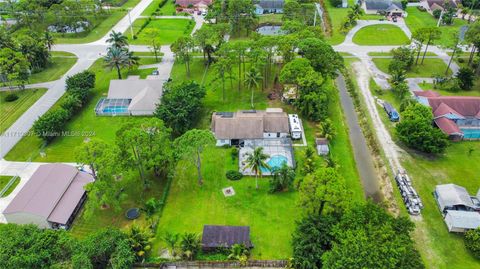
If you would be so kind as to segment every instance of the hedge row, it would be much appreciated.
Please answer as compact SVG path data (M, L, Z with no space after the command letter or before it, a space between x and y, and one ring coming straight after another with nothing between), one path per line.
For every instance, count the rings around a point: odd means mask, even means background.
M64 99L59 108L51 110L40 117L36 120L33 126L33 132L46 143L51 142L56 136L61 136L66 124L82 107L86 105L89 99L91 89L93 89L95 85L95 73L88 71L84 71L67 78L66 83L66 94Z

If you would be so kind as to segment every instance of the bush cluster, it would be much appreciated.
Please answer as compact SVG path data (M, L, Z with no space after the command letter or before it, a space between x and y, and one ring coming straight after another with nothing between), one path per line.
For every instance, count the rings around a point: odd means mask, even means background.
M243 176L243 174L235 170L228 170L226 173L227 180L228 179L233 181L240 180Z
M18 95L15 94L15 93L11 93L7 95L6 95L4 99L7 102L12 102L18 99L19 98Z
M89 71L84 71L67 78L66 83L66 95L64 101L61 103L60 108L49 111L35 121L33 126L33 130L36 135L47 143L54 139L55 137L60 135L68 121L89 101L90 91L95 86L95 74Z

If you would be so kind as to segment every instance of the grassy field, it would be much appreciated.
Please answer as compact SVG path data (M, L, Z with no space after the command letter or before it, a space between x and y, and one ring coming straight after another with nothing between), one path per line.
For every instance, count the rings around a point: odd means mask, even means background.
M260 24L265 23L282 24L282 18L283 14L263 14L265 15L260 15L258 16Z
M420 64L421 60L419 60L419 64L413 66L411 70L406 73L406 77L421 77L425 78L432 77L435 75L444 75L447 68L447 66L441 59L433 58L425 58L424 64ZM391 59L387 58L373 58L372 60L375 64L382 72L389 73L388 67ZM449 70L448 75L452 74L451 70Z
M437 20L433 16L426 12L421 12L415 7L407 7L406 12L407 10L408 16L404 19L407 25L413 33L417 29L425 27L437 27ZM445 26L443 25L438 28L442 31L441 39L436 42L436 44L444 46L453 45L452 42L453 42L452 35L455 31L459 30L460 27L467 24L467 22L460 19L455 19L454 24L450 26Z
M68 34L62 35L58 34L56 37L56 44L68 44L87 43L95 41L101 38L110 31L113 26L122 18L127 14L127 8L132 8L141 1L139 0L128 0L122 7L117 9L113 9L108 16L95 27L87 33L79 34Z
M384 57L385 56L391 56L392 58L393 54L389 52L369 52L368 55L373 57L378 56ZM438 56L434 53L432 52L428 52L427 50L426 56Z
M0 176L0 191L3 190L3 189L7 184L13 177L11 176ZM20 182L20 178L17 178L15 181L1 197L5 197L9 195L16 187Z
M175 2L175 0L168 0L164 6L155 14L154 14L158 7L159 7L159 3L160 3L164 0L154 0L144 11L141 16L148 16L153 15L162 16L172 16L176 15Z
M15 92L20 98L12 102L7 102L3 99L11 92L6 92L4 91L0 92L0 133L2 133L6 130L27 110L45 93L47 89L41 88L43 89L30 89L15 91Z
M439 93L444 96L480 96L480 87L478 87L480 83L480 80L477 79L476 83L477 87L470 90L469 91L463 90L456 92L447 91L438 89L435 89L433 84L431 83L420 83L419 86L424 90L433 90Z
M116 70L111 71L103 67L103 60L99 59L89 70L95 72L96 76L96 86L91 99L88 103L66 126L66 130L93 133L96 137L104 140L108 142L113 142L115 133L122 124L131 121L138 121L142 118L134 117L96 117L94 110L96 104L101 97L105 97L108 90L109 81L112 79L117 79ZM26 136L4 157L8 160L26 161L31 156L33 161L52 162L74 162L73 149L79 145L86 137L74 136L59 137L53 141L44 149L46 157L40 157L39 153L43 144L41 140L35 136ZM143 77L151 73L152 69L145 69L141 70L122 70L123 78L128 74L133 75L139 75ZM51 108L54 109L62 102L64 97L63 97Z
M62 54L53 54L52 52L52 57L50 62L46 68L40 72L34 73L29 77L28 84L52 81L60 79L76 62L78 60L74 54L67 53L69 56L63 55L67 52L62 52Z
M192 20L184 19L154 19L149 23L147 27L137 34L137 39L129 40L129 44L140 45L148 45L152 44L152 40L155 40L156 44L159 45L171 44L175 41L181 36L188 36L191 32L194 26L194 22ZM145 21L147 19L137 19L133 24L134 33L137 33L141 26ZM124 35L130 36L128 30Z
M474 196L480 186L477 170L473 164L478 164L480 161L480 142L459 142L453 144L449 147L444 155L434 158L429 158L413 153L404 160L403 164L411 177L415 186L421 197L425 207L422 211L422 221L416 221L417 228L415 232L416 241L418 248L426 262L427 268L456 268L461 269L476 268L480 268L480 261L475 259L464 247L463 237L459 234L449 233L434 199L432 193L437 184L455 183L464 187ZM470 149L475 150L470 154L468 153ZM455 254L450 253L454 248Z
M228 181L225 177L225 171L232 169L238 169L237 161L232 161L229 150L221 148L210 148L203 153L203 174L205 178L205 183L201 188L197 185L194 179L196 175L195 167L189 162L182 161L177 167L176 173L165 208L160 221L154 249L154 255L158 253L164 245L160 237L167 231L180 233L191 232L201 233L204 224L243 225L250 225L252 233L252 240L255 246L252 254L255 259L272 259L287 258L291 256L290 240L295 221L299 216L299 211L296 205L297 192L288 192L277 194L268 194L268 178L260 180L260 190L255 190L254 178L246 177L239 181ZM197 128L208 128L210 123L210 116L213 111L231 111L250 108L250 93L243 86L239 92L235 80L231 89L228 81L225 102L222 98L222 92L219 84L213 82L213 72L204 72L204 65L202 59L196 59L191 67L191 79L201 82L207 87L207 95L204 102L205 107ZM358 176L352 151L337 94L333 93L330 109L330 114L337 131L337 135L331 145L332 154L339 164L340 172L345 179L348 188L352 193L352 200L359 201L364 199L363 191ZM277 101L267 99L268 90L262 91L258 89L255 93L255 109L264 109L268 107L282 107L285 111L295 113L294 109ZM178 81L187 80L184 65L175 63L172 75L172 81ZM308 143L312 145L316 127L314 123L303 121ZM221 192L221 188L233 186L237 195L226 199ZM295 155L298 167L301 167L304 148L295 147Z
M327 9L330 19L332 27L332 32L331 36L327 37L328 44L335 45L342 43L343 42L345 38L345 34L341 33L340 31L342 22L346 18L349 9L345 8L337 8L333 6L332 7L331 1L326 0L328 1L324 1L324 3ZM350 3L352 1L349 1L349 5Z
M404 45L409 43L409 38L405 34L399 27L392 25L371 25L365 27L361 29L355 34L353 38L353 42L359 45Z

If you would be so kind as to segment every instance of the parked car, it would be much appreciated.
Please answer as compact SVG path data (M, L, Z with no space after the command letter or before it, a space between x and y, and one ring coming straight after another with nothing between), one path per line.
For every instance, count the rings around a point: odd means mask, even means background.
M202 15L202 11L199 10L197 13L197 15Z
M159 75L159 71L157 70L153 70L151 74L152 75Z
M399 121L399 115L397 111L395 109L390 103L386 102L384 102L383 105L384 109L389 117L390 121L394 122Z

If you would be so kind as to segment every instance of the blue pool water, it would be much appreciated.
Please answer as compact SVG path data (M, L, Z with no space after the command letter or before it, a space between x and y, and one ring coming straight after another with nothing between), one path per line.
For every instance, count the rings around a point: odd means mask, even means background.
M275 156L271 156L271 157L267 162L267 163L270 167L272 171L276 169L276 168L280 168L283 164L284 162L287 163L287 159L285 156L279 155L273 155ZM266 168L262 167L261 169L263 173L270 172L270 170Z
M461 130L464 134L464 138L467 139L480 139L480 129L461 129Z
M105 107L102 112L105 113L110 113L112 114L117 113L121 114L119 113L128 113L128 107Z

